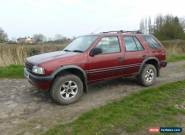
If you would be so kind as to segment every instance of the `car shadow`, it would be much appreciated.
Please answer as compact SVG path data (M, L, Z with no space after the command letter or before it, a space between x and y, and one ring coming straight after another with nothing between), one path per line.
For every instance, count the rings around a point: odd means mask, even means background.
M88 87L88 91L86 96L88 96L88 93L94 93L101 92L105 90L107 91L110 88L116 88L118 86L124 86L122 87L127 86L127 87L129 86L138 85L136 79L134 78L119 78L117 79L109 80L97 82L98 83L90 84ZM32 98L36 99L35 98L40 102L42 102L52 104L58 105L50 96L49 92L47 91L40 90L30 85L29 90L29 94Z
M102 89L106 89L108 87L116 87L121 85L123 86L127 85L128 86L138 85L137 81L136 79L132 77L133 78L129 77L131 78L119 78L111 80L101 81L94 84L90 84L89 87L88 91L89 89L89 91L93 91L97 89L101 90Z

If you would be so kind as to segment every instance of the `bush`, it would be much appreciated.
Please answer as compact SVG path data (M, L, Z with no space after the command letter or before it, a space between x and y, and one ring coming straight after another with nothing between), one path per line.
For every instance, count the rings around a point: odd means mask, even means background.
M154 34L158 39L163 40L182 39L185 39L185 34L182 26L180 22L179 23L179 19L178 17L174 17L169 15L166 16L158 16L155 21L156 23L156 25L154 27Z
M28 55L31 56L36 55L42 52L39 52L41 51L36 49L36 48L30 48L32 49L28 50Z

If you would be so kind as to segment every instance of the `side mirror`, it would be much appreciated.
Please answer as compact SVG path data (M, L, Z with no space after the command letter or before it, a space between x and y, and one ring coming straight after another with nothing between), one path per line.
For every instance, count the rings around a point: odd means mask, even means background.
M93 48L90 53L90 56L94 57L92 56L94 56L102 53L102 49L100 48Z

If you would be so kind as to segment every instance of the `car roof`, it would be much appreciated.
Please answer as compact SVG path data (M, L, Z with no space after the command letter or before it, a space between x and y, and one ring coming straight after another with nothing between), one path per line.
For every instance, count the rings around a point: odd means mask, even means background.
M92 35L97 36L112 36L125 35L129 35L127 36L133 35L131 36L140 35L146 35L148 34L144 34L139 31L124 31L120 30L122 31L111 31L103 32L95 34L91 33L93 34L85 35L88 36L94 36Z

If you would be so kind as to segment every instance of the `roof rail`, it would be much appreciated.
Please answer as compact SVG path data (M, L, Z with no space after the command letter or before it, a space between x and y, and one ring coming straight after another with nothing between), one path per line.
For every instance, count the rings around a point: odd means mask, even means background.
M128 31L120 30L118 31L111 31L101 32L104 33L126 33L139 34L144 34L142 32L138 30L136 31Z
M111 31L101 32L104 33L121 33L125 32L121 30L119 31Z

